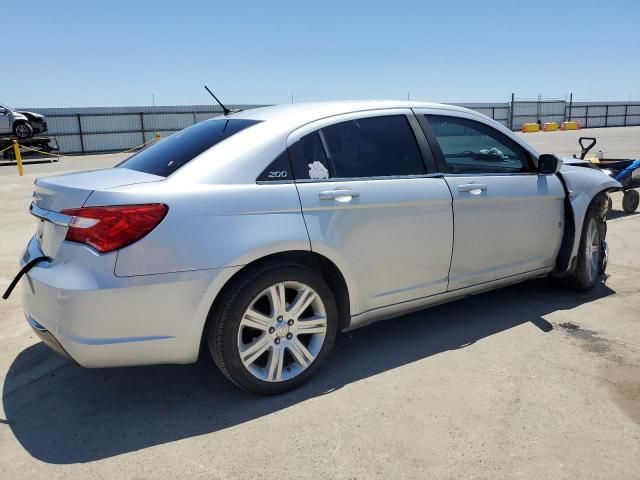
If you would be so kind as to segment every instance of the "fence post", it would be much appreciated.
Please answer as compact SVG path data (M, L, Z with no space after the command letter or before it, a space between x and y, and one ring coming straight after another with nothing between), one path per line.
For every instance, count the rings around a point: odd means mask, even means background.
M143 112L139 112L139 116L141 129L142 140L141 144L144 144L146 140L145 136L145 132L144 117Z
M628 104L625 104L624 117L624 126L627 126L627 120Z
M13 143L13 147L16 160L19 174L19 176L23 176L24 172L23 171L23 167L21 154L18 142L15 139L11 142Z
M193 117L193 123L196 124L197 122L197 116L195 110L193 113L192 111Z
M77 117L78 127L80 139L81 149L81 151L84 155L85 151L85 148L83 138L83 133L81 120L81 116L78 112Z
M514 105L514 98L515 94L513 93L512 92L511 99L509 117L509 126L510 130L513 130L513 119L514 113L513 115Z
M570 93L569 108L569 112L568 121L571 121L572 117L572 105L573 95L574 94Z
M608 125L609 107L609 105L606 105L605 114L605 127L609 126Z
M588 126L589 114L589 105L586 106L585 115L585 128L589 127Z

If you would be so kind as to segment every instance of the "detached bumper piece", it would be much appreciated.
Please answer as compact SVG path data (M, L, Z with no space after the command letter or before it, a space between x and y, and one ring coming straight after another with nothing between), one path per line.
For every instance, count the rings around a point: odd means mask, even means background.
M58 354L72 361L72 362L77 363L68 353L55 337L45 327L40 324L29 315L25 315L27 321L41 341L51 349Z

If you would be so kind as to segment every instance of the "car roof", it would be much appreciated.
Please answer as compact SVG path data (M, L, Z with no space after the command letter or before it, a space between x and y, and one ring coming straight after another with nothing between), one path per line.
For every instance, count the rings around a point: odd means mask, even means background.
M392 100L361 100L359 101L335 101L287 104L250 109L223 116L216 116L206 121L221 121L235 119L254 120L260 122L237 133L204 152L170 176L171 181L205 183L230 184L255 182L255 178L265 169L269 162L277 157L287 146L288 139L292 132L316 121L346 114L371 111L394 110L415 108L469 117L490 124L537 157L537 153L526 143L503 126L478 112L462 107L452 105L414 101ZM246 148L250 142L252 148Z
M257 120L262 121L287 118L293 123L302 124L327 117L361 111L387 109L410 108L428 108L470 113L476 113L466 108L450 105L416 101L382 100L361 100L357 101L334 101L299 103L278 105L251 109L228 115L227 118L235 118Z

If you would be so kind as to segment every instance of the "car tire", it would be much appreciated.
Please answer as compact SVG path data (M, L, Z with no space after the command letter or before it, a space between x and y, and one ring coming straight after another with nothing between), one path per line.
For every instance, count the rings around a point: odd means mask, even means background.
M624 192L623 199L622 203L623 209L626 213L632 213L636 211L638 207L640 199L640 195L638 191L633 189L628 191Z
M570 287L581 290L589 290L595 287L601 275L605 259L603 251L603 247L606 235L606 224L604 219L601 214L601 209L598 202L594 201L589 207L584 220L575 270L572 276L567 279L567 282Z
M33 129L31 125L25 122L21 122L14 125L13 130L15 136L20 139L24 139L31 138L34 133Z
M206 338L209 350L215 363L223 374L236 385L245 390L261 394L273 394L282 393L299 387L319 368L332 349L337 331L338 315L334 295L322 276L308 267L296 264L272 264L262 266L243 275L224 291L210 313ZM296 314L296 308L303 309Z

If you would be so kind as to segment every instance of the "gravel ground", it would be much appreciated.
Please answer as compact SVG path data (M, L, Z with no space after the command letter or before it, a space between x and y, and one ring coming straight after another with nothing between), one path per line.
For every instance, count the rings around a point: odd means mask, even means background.
M419 312L339 336L333 357L317 377L299 391L276 397L257 397L236 390L203 358L195 365L86 370L66 362L38 342L25 323L16 296L0 304L0 381L3 387L0 415L0 478L208 478L479 478L628 479L640 476L640 260L636 251L640 232L640 216L620 212L620 195L616 193L608 233L611 252L610 279L590 293L575 293L538 280ZM0 286L5 286L15 274L18 253L34 230L27 209L34 177L66 170L110 166L123 157L111 155L62 160L55 164L27 165L25 178L16 177L15 167L0 167ZM640 156L640 128L612 128L522 135L541 152L574 153L577 135L595 134L602 140L598 147L611 156Z

